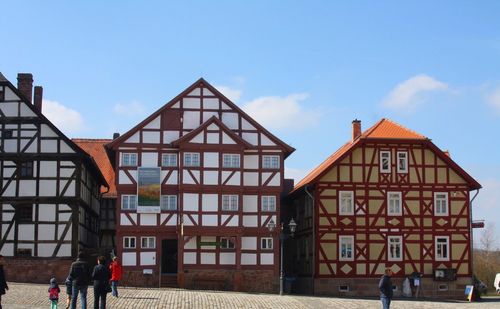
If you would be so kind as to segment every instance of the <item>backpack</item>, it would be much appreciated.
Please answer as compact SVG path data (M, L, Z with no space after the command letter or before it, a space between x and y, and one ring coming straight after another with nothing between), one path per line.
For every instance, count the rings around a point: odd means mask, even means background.
M49 289L49 299L52 300L58 300L59 296L59 291L58 287L53 287Z

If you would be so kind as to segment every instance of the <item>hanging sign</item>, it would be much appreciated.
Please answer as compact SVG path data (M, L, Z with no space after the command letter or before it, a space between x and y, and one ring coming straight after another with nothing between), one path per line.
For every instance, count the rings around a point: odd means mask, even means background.
M138 170L138 194L137 213L161 213L160 206L161 185L160 174L160 168L154 167L139 167Z

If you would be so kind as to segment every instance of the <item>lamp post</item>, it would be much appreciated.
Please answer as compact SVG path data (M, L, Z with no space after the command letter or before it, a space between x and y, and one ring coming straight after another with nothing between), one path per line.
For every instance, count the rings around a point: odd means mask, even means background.
M292 237L293 237L296 230L297 225L293 219L292 217L288 225L290 232L290 234L285 233L284 229L284 225L282 222L279 236L280 244L280 279L279 277L280 283L280 290L279 294L283 296L283 292L284 270L283 251L284 246L284 242L287 238ZM270 232L272 233L276 227L276 226L275 222L271 219L267 226Z

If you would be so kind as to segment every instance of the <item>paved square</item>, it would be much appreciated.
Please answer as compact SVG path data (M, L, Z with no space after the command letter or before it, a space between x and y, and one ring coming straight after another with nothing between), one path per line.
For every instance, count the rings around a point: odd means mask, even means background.
M335 308L358 309L381 308L380 301L375 299L355 299L297 296L281 296L269 294L255 294L231 292L183 290L181 289L147 289L125 288L119 288L120 298L115 298L108 294L108 308L112 309L131 308L135 309L170 308L266 308L278 309L282 308L286 309L301 308ZM9 283L10 290L2 298L3 307L7 309L34 308L50 308L47 290L49 285ZM413 309L442 308L456 309L467 308L500 308L500 298L494 298L480 303L395 300L390 308L409 308ZM88 308L93 308L93 290L90 286L88 292ZM66 295L62 292L58 308L65 308Z

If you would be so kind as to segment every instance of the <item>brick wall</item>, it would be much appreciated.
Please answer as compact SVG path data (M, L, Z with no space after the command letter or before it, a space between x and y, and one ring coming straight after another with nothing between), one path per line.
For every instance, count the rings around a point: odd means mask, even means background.
M49 284L50 278L55 277L61 285L63 284L69 273L71 263L74 261L70 258L28 258L30 257L22 258L4 257L5 261L4 269L6 274L7 281L16 282Z

